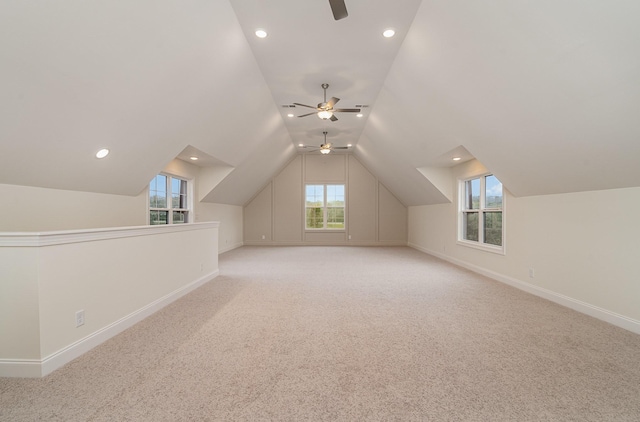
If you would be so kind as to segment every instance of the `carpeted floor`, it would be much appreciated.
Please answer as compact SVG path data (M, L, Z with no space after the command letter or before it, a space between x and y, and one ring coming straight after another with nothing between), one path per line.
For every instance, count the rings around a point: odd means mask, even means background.
M640 340L639 336L404 247L243 247L220 256L221 276L43 379L0 379L0 421L199 421L203 420L372 421L640 421Z

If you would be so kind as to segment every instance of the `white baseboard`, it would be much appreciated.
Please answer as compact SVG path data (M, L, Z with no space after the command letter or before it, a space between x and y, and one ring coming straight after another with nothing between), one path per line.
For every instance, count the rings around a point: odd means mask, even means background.
M243 242L239 242L229 246L225 246L225 248L219 249L219 254L220 254L236 249L241 247L244 245Z
M640 321L616 313L564 295L522 281L451 257L437 252L426 249L416 244L409 243L408 246L425 253L431 255L495 280L551 301L566 307L601 320L640 335Z
M333 241L329 241L325 242L321 241L273 241L260 240L256 241L244 241L243 245L250 246L368 246L407 246L407 243L403 241L359 241L349 240L337 242Z
M85 337L40 360L34 359L30 360L20 359L13 360L7 359L0 359L0 377L12 377L35 378L44 377L109 339L122 332L176 300L218 276L220 270L216 270L158 299L140 309Z

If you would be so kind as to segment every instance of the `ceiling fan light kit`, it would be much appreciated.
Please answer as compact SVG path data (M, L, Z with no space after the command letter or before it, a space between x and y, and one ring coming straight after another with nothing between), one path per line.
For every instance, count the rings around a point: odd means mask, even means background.
M334 106L340 99L336 97L331 97L328 101L326 98L326 91L329 86L326 82L321 85L324 91L323 102L320 103L315 107L308 105L294 102L293 105L314 109L317 111L297 116L300 117L304 117L316 114L321 119L326 120L337 121L338 119L334 113L339 112L360 113L360 108L334 108Z
M323 110L319 112L318 111L317 116L321 119L326 120L331 118L333 116L333 112L327 110Z
M314 148L309 152L317 151L319 150L321 154L325 155L330 153L331 151L338 150L347 150L353 145L349 144L347 147L334 147L331 142L327 142L327 136L328 132L323 130L324 139L324 143L321 144L319 148L317 147L306 146L302 144L297 145L301 148Z

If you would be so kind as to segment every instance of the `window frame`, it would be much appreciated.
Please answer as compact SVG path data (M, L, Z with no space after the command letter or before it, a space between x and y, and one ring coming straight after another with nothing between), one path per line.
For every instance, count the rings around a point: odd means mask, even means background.
M506 255L506 196L504 186L500 181L502 188L502 203L501 207L486 207L486 178L490 176L496 176L489 172L458 179L458 203L457 234L457 244L497 254ZM496 212L501 212L501 245L495 245L485 242L485 229L484 223L486 214ZM478 241L465 239L465 214L477 213L478 217ZM480 184L479 188L480 198L478 208L467 208L467 182L479 179Z
M345 232L347 224L346 218L347 212L346 210L347 206L347 191L345 183L317 183L309 182L304 184L303 207L303 223L305 231L316 232L320 231L337 232ZM307 207L307 186L322 186L323 190L322 216L323 226L322 228L307 227L307 210L310 208L318 208L316 207ZM344 193L343 203L345 204L341 208L343 212L343 227L335 228L328 227L329 209L333 209L337 208L340 209L340 207L330 207L327 200L328 192L327 186L341 186Z
M161 172L155 176L149 183L147 191L147 225L163 225L161 224L152 224L151 219L151 214L153 211L166 212L167 216L166 225L177 224L188 224L192 222L193 216L193 191L192 180L184 177L164 172ZM167 207L151 207L151 185L158 176L163 176L166 178L165 183L166 203ZM172 180L177 180L186 184L185 193L186 198L184 202L186 208L182 207L174 208L172 198ZM174 212L184 213L186 221L184 222L174 222ZM181 189L179 195L183 195Z

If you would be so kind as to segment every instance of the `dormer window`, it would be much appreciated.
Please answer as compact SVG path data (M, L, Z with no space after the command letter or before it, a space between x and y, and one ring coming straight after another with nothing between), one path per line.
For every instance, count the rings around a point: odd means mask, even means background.
M190 206L189 183L187 180L172 176L163 174L158 174L151 182L149 188L149 225L176 224L181 224L190 222Z

